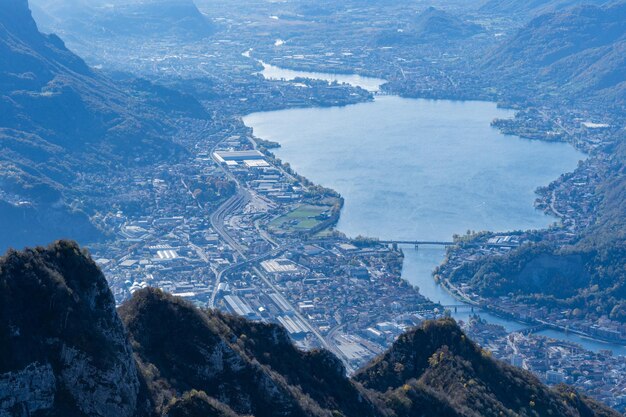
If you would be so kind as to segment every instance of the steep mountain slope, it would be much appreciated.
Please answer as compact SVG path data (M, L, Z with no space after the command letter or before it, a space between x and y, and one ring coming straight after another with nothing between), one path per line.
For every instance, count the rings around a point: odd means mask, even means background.
M493 79L508 83L508 89L518 95L527 95L538 94L542 96L555 95L574 102L597 102L603 106L622 112L626 103L626 22L626 2L622 1L614 5L605 7L585 6L542 15L534 19L487 57L482 67Z
M187 96L157 88L149 83L115 83L87 66L81 59L68 50L58 36L41 34L32 18L26 0L0 0L0 151L0 222L3 232L0 236L0 248L39 243L66 236L83 241L94 241L102 235L89 221L90 189L105 188L93 182L81 183L81 195L72 195L79 179L104 178L119 174L128 168L177 158L183 151L168 138L175 132L169 120L172 114L204 118L208 117L197 102Z
M152 158L172 151L173 146L157 133L164 128L156 115L151 117L148 112L139 110L143 103L109 80L93 71L78 57L66 49L62 41L55 35L41 35L30 15L27 0L2 0L0 19L0 73L0 92L2 96L0 122L3 128L10 128L44 136L47 141L69 150L75 140L80 139L81 145L99 147L106 138L106 147L131 152L126 158L135 158L151 148L155 149L143 158ZM144 143L135 140L140 134L143 138Z
M104 278L92 260L73 243L58 242L48 247L8 253L0 263L0 416L22 415L71 416L215 416L234 417L246 414L258 416L397 417L441 416L446 417L510 416L617 417L616 413L565 388L554 391L542 385L530 374L495 361L468 339L452 320L429 322L401 336L388 351L350 379L338 359L326 351L301 352L291 344L286 331L278 326L252 322L213 311L202 311L182 300L152 289L141 290L118 310L122 320L116 314L114 301Z
M150 374L150 369L158 369L158 374L147 378L157 406L164 406L172 399L168 392L186 392L194 389L204 392L229 406L238 413L259 416L330 416L329 410L341 410L347 415L375 416L375 408L345 377L345 369L336 358L325 352L302 353L294 349L284 328L273 325L256 324L226 316L216 312L202 312L182 301L155 290L148 289L139 292L120 308L120 314L129 332L140 366ZM337 394L328 392L328 385L337 389Z
M33 415L37 412L53 411L52 416L85 415L133 416L141 415L140 382L130 346L120 319L116 314L114 300L104 277L95 264L74 243L60 242L45 249L41 248L19 252L10 252L0 260L0 372L0 416Z

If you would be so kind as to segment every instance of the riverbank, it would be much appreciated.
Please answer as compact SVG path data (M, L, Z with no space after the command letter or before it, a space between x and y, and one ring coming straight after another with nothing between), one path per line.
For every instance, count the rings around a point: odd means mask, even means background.
M492 304L485 303L480 301L476 301L452 284L449 280L444 278L437 281L441 287L449 294L460 302L469 304L477 307L482 310L506 320L514 320L521 324L533 329L532 333L537 333L542 330L546 329L550 329L561 332L575 334L592 341L606 344L617 345L626 348L626 344L621 341L596 337L582 331L553 323L544 320L523 318L518 316L511 312L502 309L494 308ZM611 346L606 346L607 350Z
M443 221L420 222L420 218L432 220L434 212L424 205L424 196L411 197L406 188L397 188L380 177L404 177L406 172L394 172L394 166L413 167L412 172L425 171L421 165L410 160L396 159L388 164L383 155L393 146L400 148L407 154L411 154L416 137L408 137L399 143L390 140L401 131L401 123L377 118L376 113L361 111L365 103L343 108L335 119L336 109L308 109L263 113L263 120L254 120L254 114L244 118L248 126L253 126L255 136L281 143L281 148L273 151L284 161L288 161L297 172L317 183L340 192L346 201L336 228L352 237L361 235L413 240L417 237L438 240L449 240L450 236L469 226L476 230L542 229L549 225L549 217L545 217L533 207L536 184L545 184L576 166L563 165L562 160L568 151L576 155L569 145L535 141L531 143L518 138L506 137L506 142L500 140L504 137L497 132L488 150L480 153L480 157L496 155L484 163L488 168L478 167L478 172L485 170L485 182L490 185L473 204L478 208L471 216L467 215L467 202L433 200L429 203L434 207L446 208ZM505 159L506 152L517 146L527 147L534 155L521 158L524 162L519 175L533 186L514 189L516 178L512 175L500 179L507 185L495 191L492 186L494 175L500 176L519 164L513 159L501 170L497 169L498 163ZM394 96L378 96L369 106L377 106L397 100L406 100L399 107L387 112L396 114L413 103L451 103L456 108L438 111L457 114L468 110L467 106L489 105L482 102L454 102L400 99ZM449 176L440 168L446 164L441 158L455 152L448 149L431 151L426 159L436 161L431 168L437 174L430 180L419 176L405 182L412 184L429 183L434 188L449 189L450 185L444 182L437 186L438 178ZM462 138L475 124L470 117L466 120L447 120L431 127L435 133L453 125L463 126ZM476 136L492 135L497 131L489 126L497 110L488 111L492 114L483 120L488 129ZM355 125L361 125L361 130L353 132L341 120L354 112ZM360 172L363 166L385 166L384 174ZM560 167L553 160L541 159L552 152L551 147L559 148ZM463 181L452 192L460 193L469 188L476 190L480 188ZM427 106L407 115L408 120L430 112ZM348 135L359 139L356 147L343 146ZM435 142L444 143L448 137L458 135L447 130L442 137L437 137ZM402 222L394 223L386 219L389 209ZM476 177L476 169L457 176L464 179ZM380 136L369 141L371 125L370 121ZM455 212L463 213L459 221L450 221L449 215ZM426 279L432 281L432 275L419 277L417 285L422 287ZM370 153L376 157L371 160L360 160L361 154ZM477 138L467 153L475 152L480 142ZM314 124L312 134L300 128ZM459 166L467 165L467 160L463 159L452 164ZM546 172L546 166L553 169L545 175L537 176L536 172ZM414 128L406 128L411 131L423 131L424 125ZM493 222L501 213L506 213L501 222ZM418 228L406 226L410 221L420 224ZM284 120L290 120L294 130L285 126ZM480 220L473 225L468 222L468 217ZM337 159L337 155L350 155L349 159ZM491 201L493 195L501 196L500 201ZM380 137L386 138L381 152ZM467 146L467 141L460 141L459 147ZM280 126L281 132L272 129L276 125ZM515 220L515 213L524 214ZM499 117L511 117L510 112ZM427 211L415 213L421 207ZM374 197L377 190L385 190ZM501 202L515 202L507 206ZM408 280L416 286L415 279ZM574 156L573 161L578 161L578 156ZM328 128L319 129L320 125Z

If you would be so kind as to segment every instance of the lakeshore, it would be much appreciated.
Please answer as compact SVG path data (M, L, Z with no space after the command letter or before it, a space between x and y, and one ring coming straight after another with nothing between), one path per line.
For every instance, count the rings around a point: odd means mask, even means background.
M512 136L504 136L489 126L489 117L481 120L484 130L477 135L491 135L500 140L508 140L499 144L519 155L521 150L513 146L521 144L534 148L557 148L561 157L569 152L571 156L570 165L560 165L525 155L518 161L508 161L504 170L531 160L534 165L526 164L524 174L516 176L529 181L520 188L511 187L514 176L505 178L506 189L495 191L492 187L482 195L483 201L477 201L478 211L468 214L463 206L455 207L462 217L457 223L448 221L454 210L445 210L448 217L440 228L436 222L428 222L417 230L407 227L406 221L395 224L370 220L384 218L384 211L399 207L398 202L403 200L405 212L393 214L396 219L411 219L411 212L423 202L403 190L393 189L378 178L358 173L359 179L349 178L349 171L359 170L357 165L374 166L376 162L371 160L351 162L333 160L333 153L350 155L350 159L354 159L354 148L346 144L346 128L337 129L335 115L339 120L346 115L334 108L323 109L313 108L253 114L243 118L247 125L253 127L256 137L281 143L281 148L274 153L293 167L295 171L319 184L339 191L346 200L336 229L352 237L363 235L384 238L404 239L421 238L449 240L451 235L466 230L491 230L542 229L555 220L534 209L535 187L548 183L562 173L570 171L583 156L568 145L561 143L532 142ZM406 257L403 269L403 278L419 288L421 293L432 301L447 304L458 301L455 294L433 280L432 271L444 258L444 250L438 250L439 254L417 265L418 275L415 270L407 271ZM433 113L455 114L465 105L492 106L490 118L510 117L512 113L495 107L492 103L478 102L460 102L405 99L394 96L376 96L375 102L350 106L347 111L364 106L374 106L400 100L404 106L409 102L449 104L454 108L445 110L437 109ZM574 332L564 332L556 327L552 330L540 332L577 343L592 351L611 349L618 354L626 354L626 348ZM378 157L393 145L375 139L373 143L363 140L371 126L363 121L372 121L372 115L360 113L357 117L361 131L349 133L360 139L359 148ZM312 75L329 82L338 81L336 75L319 73L303 73L271 66L270 71L265 64L264 76L275 79L293 79ZM515 319L483 310L479 313L491 323L502 325L508 331L517 331L528 326ZM490 195L497 195L509 205L496 207L495 213L507 214L500 220L485 208ZM375 119L375 123L390 132L385 138L394 137L400 129L396 121ZM280 119L292 121L298 131L274 132L273 127L285 128ZM371 202L382 195L368 192L383 189L382 200L386 201L381 210L372 209L376 204ZM502 158L499 149L485 147L482 154ZM469 319L469 310L453 314L458 320ZM436 201L432 206L449 208L455 203ZM313 125L323 128L309 132L301 126L307 126L307 119ZM461 191L468 184L454 184L451 194ZM455 124L447 120L437 126L426 126L439 129ZM381 80L369 81L373 92L379 88ZM358 194L359 188L364 188L371 196L364 198ZM484 178L497 176L498 167L492 169ZM427 156L433 158L446 153L436 150ZM529 174L541 172L543 177L528 178ZM429 219L422 212L413 219L419 221L419 217ZM270 118L263 121L256 119L260 115ZM403 174L391 171L390 178ZM464 120L465 132L471 124ZM439 169L443 161L437 159L436 163ZM412 150L406 145L403 150L408 153ZM542 149L538 154L543 155L548 151ZM472 217L479 222L466 221ZM548 165L552 172L545 172ZM467 179L468 174L458 176ZM436 184L441 188L449 185ZM362 80L368 77L357 77Z

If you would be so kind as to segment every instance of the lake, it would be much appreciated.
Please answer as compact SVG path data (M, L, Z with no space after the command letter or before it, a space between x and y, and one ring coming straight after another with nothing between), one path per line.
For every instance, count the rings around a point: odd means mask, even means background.
M382 79L361 76L354 74L330 74L315 72L298 71L286 69L259 61L264 68L261 73L264 78L274 80L283 80L290 81L299 78L321 79L330 82L335 82L348 84L359 87L372 92L378 92L380 88L386 81Z
M372 102L343 107L297 109L253 114L244 118L245 123L253 128L256 136L281 143L281 148L274 152L301 174L315 182L336 190L345 198L345 206L337 227L349 236L366 235L383 239L408 240L450 240L453 233L464 233L467 229L503 231L514 229L542 228L556 221L533 208L536 186L547 184L562 173L573 170L583 156L567 144L532 141L502 135L489 124L496 117L509 117L511 112L499 109L492 103L404 99L396 96L379 96Z
M511 117L513 113L488 102L410 99L393 96L377 96L375 101L344 107L294 109L250 114L243 119L246 125L253 128L255 136L280 143L282 148L274 150L275 154L301 174L314 182L338 191L346 199L337 228L352 238L361 235L391 240L451 240L453 233L465 233L468 229L502 231L521 229L544 228L556 220L533 208L536 187L546 185L563 173L572 171L584 156L568 144L532 141L502 134L489 124L496 117ZM431 300L445 304L458 303L432 279L432 269L443 261L444 249L423 246L417 251L411 247L404 247L403 278L420 288L420 292ZM626 348L589 340L573 335L564 335L592 350L612 348L617 353L626 354ZM482 316L513 331L524 326L481 312ZM466 319L469 312L458 312L456 319Z

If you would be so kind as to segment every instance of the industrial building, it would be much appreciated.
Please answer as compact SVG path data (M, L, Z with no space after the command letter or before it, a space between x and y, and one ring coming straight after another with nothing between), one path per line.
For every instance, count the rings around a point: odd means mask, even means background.
M239 162L248 161L260 160L264 160L264 155L260 151L254 150L247 151L218 151L214 152L215 158L221 163L225 163L229 161Z
M301 337L305 335L309 332L308 328L306 326L299 318L295 317L281 316L276 317L280 323L289 333L293 337Z
M225 295L224 299L228 305L232 312L238 315L249 318L255 316L254 312L240 297L233 295Z

